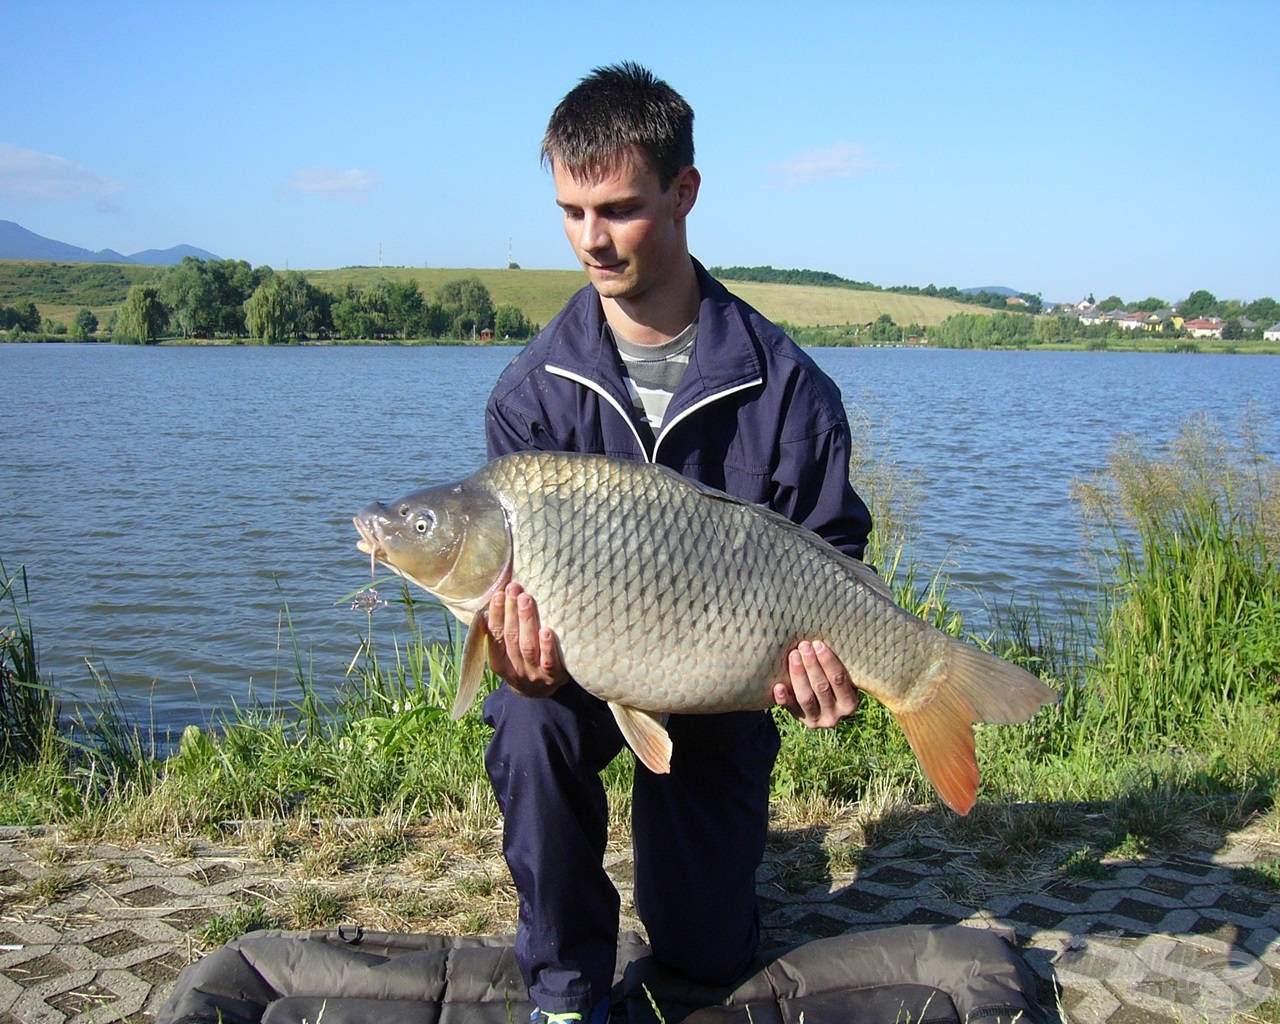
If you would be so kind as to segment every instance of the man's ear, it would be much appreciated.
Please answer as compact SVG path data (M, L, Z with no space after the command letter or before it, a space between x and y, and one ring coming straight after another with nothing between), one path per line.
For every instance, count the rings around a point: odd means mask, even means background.
M690 165L684 168L677 174L670 187L675 191L675 215L677 219L682 219L688 216L696 202L701 181L700 174L695 166Z

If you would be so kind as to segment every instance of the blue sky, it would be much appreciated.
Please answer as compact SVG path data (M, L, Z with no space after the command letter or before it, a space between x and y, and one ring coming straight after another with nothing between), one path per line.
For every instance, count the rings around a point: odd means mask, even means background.
M1178 299L1201 287L1223 298L1280 297L1280 3L1256 2L1057 4L649 2L628 5L471 2L465 4L103 3L9 0L0 19L7 45L0 66L0 217L68 243L127 252L187 243L255 264L304 269L378 263L446 267L502 267L509 256L530 269L574 267L537 149L547 117L559 98L591 67L626 59L644 62L684 94L696 111L695 139L704 188L690 222L690 247L704 263L813 268L883 285L1009 285L1057 302L1086 295Z

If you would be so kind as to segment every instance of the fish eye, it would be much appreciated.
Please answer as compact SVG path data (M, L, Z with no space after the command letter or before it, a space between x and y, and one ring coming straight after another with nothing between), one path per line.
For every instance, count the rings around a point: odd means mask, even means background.
M414 520L414 529L420 534L426 535L431 532L435 524L435 518L430 512L423 512Z

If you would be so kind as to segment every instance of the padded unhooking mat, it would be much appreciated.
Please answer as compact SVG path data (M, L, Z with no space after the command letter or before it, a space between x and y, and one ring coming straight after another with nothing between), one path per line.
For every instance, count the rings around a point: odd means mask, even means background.
M956 926L901 926L813 941L778 957L729 991L706 989L665 978L638 937L626 934L620 942L612 1022L707 1024L883 1024L963 1022L1043 1024L1046 1019L1035 1001L1036 978L1009 943L997 932ZM264 931L247 934L184 969L156 1024L523 1024L532 1009L514 961L510 938L451 937L359 931L354 928L329 931L296 932Z

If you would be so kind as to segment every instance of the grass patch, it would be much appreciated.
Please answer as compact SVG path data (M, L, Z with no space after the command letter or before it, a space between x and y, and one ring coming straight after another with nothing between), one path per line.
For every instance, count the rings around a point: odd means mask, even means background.
M1089 845L1085 845L1071 854L1061 867L1062 872L1070 877L1098 880L1110 878L1116 874L1116 868L1104 862L1101 856Z
M1237 869L1235 876L1246 884L1258 889L1274 893L1280 893L1280 857L1271 857L1259 861L1253 865Z
M231 940L253 931L276 927L280 924L271 914L264 903L258 899L240 906L227 913L216 915L203 925L197 933L197 940L203 947L211 949L221 947Z
M309 929L325 927L341 923L347 902L341 895L326 890L314 885L304 885L291 893L285 904L289 919L289 927L296 929Z
M81 883L76 877L64 871L56 870L42 875L31 882L28 891L30 897L36 902L43 905L50 905L57 902L78 888Z

